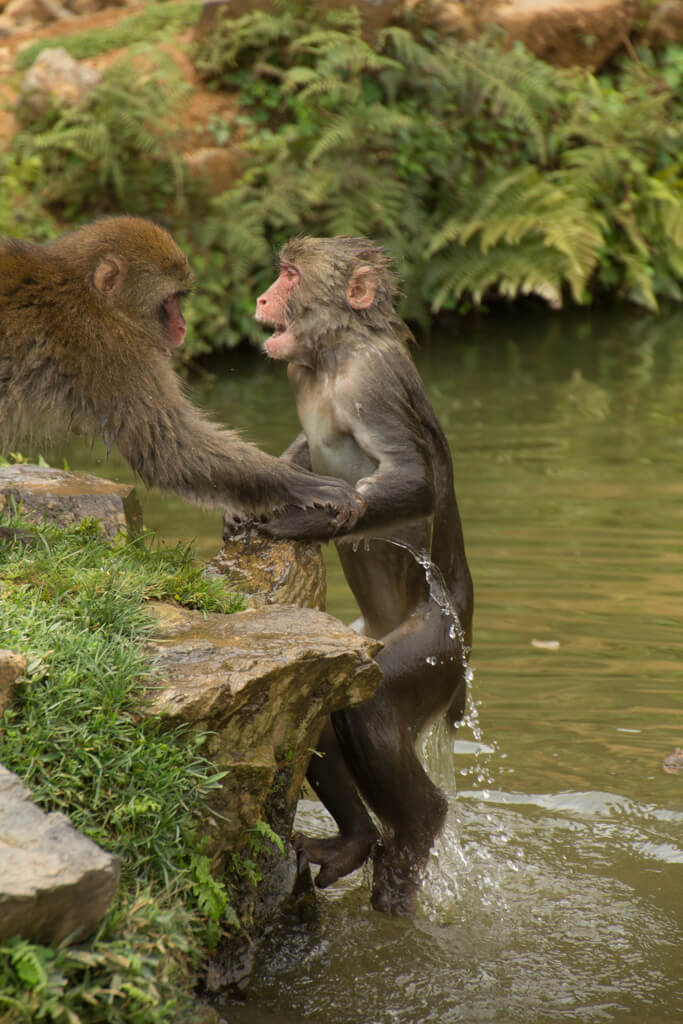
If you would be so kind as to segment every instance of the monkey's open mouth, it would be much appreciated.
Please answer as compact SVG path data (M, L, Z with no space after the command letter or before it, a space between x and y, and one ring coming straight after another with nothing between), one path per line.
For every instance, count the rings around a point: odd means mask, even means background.
M162 304L159 314L165 333L166 346L169 356L172 350L183 344L186 332L186 325L180 307L181 300L185 297L185 293L176 293L165 300Z
M272 340L275 340L284 335L287 329L286 325L282 323L262 319L257 316L256 319L264 328L271 328L271 333L264 341L264 345L265 345Z

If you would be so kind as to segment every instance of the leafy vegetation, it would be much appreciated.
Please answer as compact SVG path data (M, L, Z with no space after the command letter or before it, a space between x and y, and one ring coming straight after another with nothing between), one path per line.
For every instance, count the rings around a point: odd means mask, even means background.
M43 1019L66 1024L93 1022L147 1023L188 1019L189 991L200 952L217 941L228 923L237 924L224 887L212 877L197 834L196 821L220 777L200 752L202 738L182 731L162 732L156 723L140 718L139 705L153 669L141 643L152 629L144 598L175 600L204 610L231 611L242 604L219 580L206 578L187 547L161 552L143 538L122 541L113 548L103 541L95 523L89 522L65 531L46 526L37 531L35 547L0 545L0 628L4 644L21 650L28 658L27 679L17 702L0 718L0 762L23 777L44 809L68 812L75 826L121 860L122 879L118 897L94 937L79 947L51 949L16 938L0 944L0 1019L9 1022Z
M244 224L248 222L251 251L264 252L292 233L363 233L380 238L395 256L406 285L405 315L421 320L442 309L462 308L498 296L536 295L557 307L568 297L583 304L605 289L654 309L660 296L680 299L683 268L683 165L681 161L681 85L683 81L683 48L671 47L659 63L646 52L638 63L627 60L612 78L554 69L519 47L505 53L492 36L467 42L439 38L418 24L389 27L371 45L362 36L357 11L319 13L312 31L305 4L288 4L283 14L257 12L223 24L201 45L196 64L216 87L238 89L249 134L249 166L237 188L216 199L212 215L223 223L223 248L236 263L245 249ZM237 208L242 215L234 237L231 229ZM209 248L216 246L208 225Z
M19 51L14 66L19 70L25 70L33 63L40 52L47 47L63 47L77 60L87 59L106 52L140 43L160 42L186 27L194 25L203 5L197 0L176 0L172 2L150 3L141 13L122 18L115 25L91 29L83 33L76 33L40 40Z
M188 307L191 352L231 346L263 334L253 321L253 302L272 274L272 255L291 234L368 234L382 241L393 255L405 288L403 315L425 326L441 309L463 311L502 299L534 296L556 308L569 301L583 305L608 292L655 310L662 299L681 300L683 267L683 47L674 45L655 55L642 48L603 74L553 68L518 46L506 51L494 35L468 41L438 36L415 13L366 40L356 9L326 11L308 0L282 0L272 13L257 9L235 20L223 15L195 49L195 65L209 87L234 93L241 111L234 125L211 114L203 129L217 146L240 146L246 158L237 184L212 200L187 184L175 128L184 87L161 62L155 75L140 71L140 54L125 65L115 65L83 105L29 126L3 161L20 194L41 193L44 209L28 213L49 231L49 217L84 218L105 209L156 213L190 253L199 283ZM0 224L27 231L17 204L0 198ZM189 17L190 4L151 6L146 13L163 21L171 6Z
M43 202L69 220L83 218L96 212L125 211L138 214L148 214L171 207L179 213L183 210L185 178L184 165L180 155L180 129L173 115L189 91L173 62L145 48L116 63L104 73L101 83L90 92L84 102L74 107L52 107L30 122L30 128L16 136L13 149L20 166L29 166L39 160L42 172Z

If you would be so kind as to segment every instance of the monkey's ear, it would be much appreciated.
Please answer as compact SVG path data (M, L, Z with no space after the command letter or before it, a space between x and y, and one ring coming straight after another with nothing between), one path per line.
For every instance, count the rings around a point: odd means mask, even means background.
M357 310L366 309L371 306L375 299L378 283L378 275L375 269L369 265L365 265L356 269L353 273L347 287L346 296L347 302L352 309Z
M108 255L101 258L96 267L93 278L93 282L97 291L104 295L115 295L120 289L123 283L124 275L124 271L122 261L113 255Z

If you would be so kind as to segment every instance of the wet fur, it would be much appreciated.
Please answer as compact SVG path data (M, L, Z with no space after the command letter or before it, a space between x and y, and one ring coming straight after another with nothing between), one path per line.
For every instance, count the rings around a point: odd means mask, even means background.
M377 695L365 704L333 714L317 745L323 756L311 759L308 778L338 823L339 835L329 841L298 835L295 842L301 864L320 863L317 885L327 886L371 856L374 863L373 906L398 915L413 912L421 872L445 817L448 801L423 770L415 751L416 738L438 715L447 713L451 723L463 713L465 698L465 659L471 645L473 593L454 487L452 463L446 438L428 400L408 348L410 331L393 310L396 284L382 249L365 239L296 239L283 249L282 262L298 267L299 282L286 297L286 309L278 315L278 290L267 293L267 305L288 329L288 372L304 431L283 455L293 463L344 478L360 492L368 505L352 536L361 543L337 545L344 572L359 605L366 634L382 639L384 646L377 659L384 673ZM424 570L408 551L389 542L393 538L429 553L460 622L463 633L451 636L451 622L430 593ZM355 311L349 304L349 282L360 266L375 268L367 280L377 282L370 307ZM300 537L316 533L315 513L291 513ZM381 822L378 830L366 808Z

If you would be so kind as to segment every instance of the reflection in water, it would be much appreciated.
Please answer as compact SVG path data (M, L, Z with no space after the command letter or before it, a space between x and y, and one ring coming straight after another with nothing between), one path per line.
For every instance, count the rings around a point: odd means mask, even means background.
M626 312L510 316L416 349L416 361L453 449L456 484L476 593L472 717L453 741L436 729L423 744L430 771L451 794L450 815L431 862L416 920L390 920L370 910L362 871L326 891L319 928L292 924L271 936L246 1008L230 1008L230 1021L344 1024L426 1024L430 1022L675 1024L683 1019L680 960L683 901L683 777L662 772L662 761L683 739L683 315L655 317ZM284 373L274 364L233 356L194 392L198 400L274 453L285 447L299 429ZM145 500L146 521L168 536L200 536L201 551L214 554L220 538L220 517L153 494ZM114 458L106 464L103 449L69 446L69 465L131 479ZM329 608L349 622L358 614L330 552ZM318 803L303 803L298 828L323 835L325 814Z

